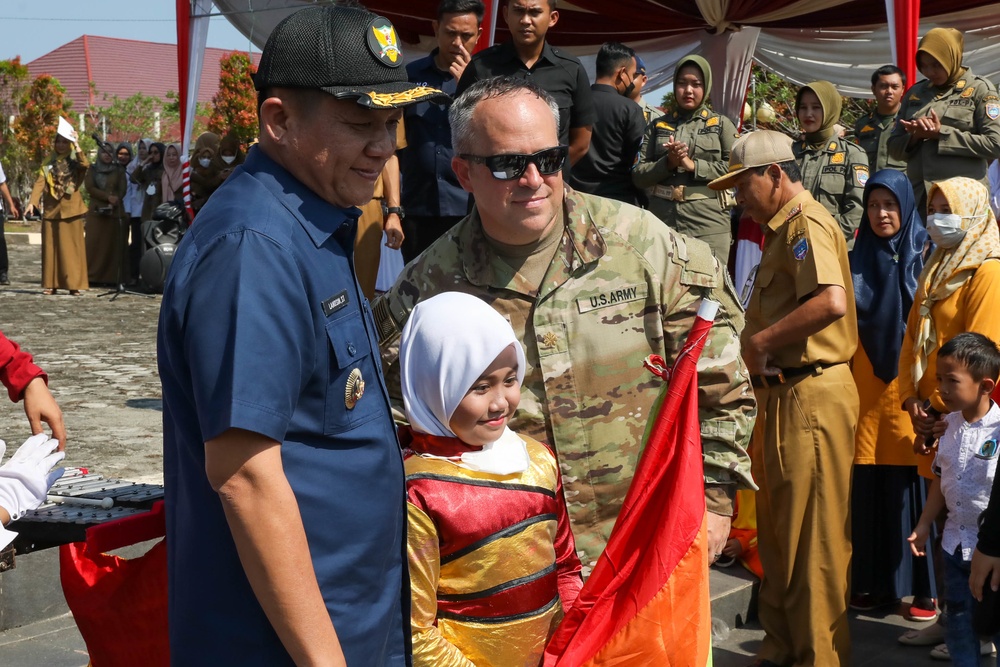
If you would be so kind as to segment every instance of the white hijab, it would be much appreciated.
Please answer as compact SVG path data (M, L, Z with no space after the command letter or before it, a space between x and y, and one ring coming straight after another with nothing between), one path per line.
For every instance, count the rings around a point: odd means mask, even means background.
M517 357L517 381L522 383L527 363L523 349L506 319L483 301L470 295L456 292L445 292L416 304L402 332L399 355L402 391L407 419L415 431L442 437L457 437L449 426L451 417L468 391L505 348L513 344ZM460 466L500 474L524 471L527 466L527 457L523 442L508 428L500 439L478 451L463 454Z

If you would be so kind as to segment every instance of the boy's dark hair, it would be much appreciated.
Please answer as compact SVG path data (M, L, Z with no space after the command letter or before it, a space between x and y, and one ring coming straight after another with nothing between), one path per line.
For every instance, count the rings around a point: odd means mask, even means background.
M888 76L896 74L900 76L904 90L906 87L906 76L905 72L895 65L885 65L878 68L873 74L871 78L871 83L873 87L876 84L881 76Z
M950 357L964 364L973 378L977 382L986 378L997 380L1000 375L1000 349L994 341L981 333L965 332L955 336L943 345L938 353L938 358Z
M632 48L618 42L607 42L602 45L596 58L596 78L608 78L614 75L618 68L625 66L627 67L627 63L635 58L635 53Z
M440 21L445 14L459 14L474 13L477 19L477 24L481 23L485 13L485 4L480 0L441 0L437 9L437 20Z

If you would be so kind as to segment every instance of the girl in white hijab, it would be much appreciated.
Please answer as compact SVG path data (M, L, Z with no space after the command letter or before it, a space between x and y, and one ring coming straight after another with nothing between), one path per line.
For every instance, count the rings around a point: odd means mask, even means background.
M412 601L413 667L449 664L508 665L539 664L545 644L563 613L577 598L582 582L555 456L544 444L512 432L507 425L518 404L525 367L525 355L509 323L482 300L463 293L445 292L415 305L402 332L399 354L403 397L411 437L405 457L408 521L407 539Z

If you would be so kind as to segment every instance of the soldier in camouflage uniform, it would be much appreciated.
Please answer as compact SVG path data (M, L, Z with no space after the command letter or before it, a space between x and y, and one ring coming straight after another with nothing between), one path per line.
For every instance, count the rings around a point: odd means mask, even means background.
M837 135L835 126L840 119L842 100L832 83L825 81L817 81L800 88L796 100L796 112L805 137L792 146L800 168L802 185L821 204L826 208L838 223L850 250L853 246L854 239L862 214L862 197L869 175L868 156L859 146Z
M934 28L921 39L917 53L918 70L928 78L914 85L904 98L896 126L888 142L890 155L907 163L906 173L914 189L919 211L923 215L926 210L926 192L932 182L963 176L978 180L989 188L987 173L989 162L1000 157L1000 99L993 84L962 66L964 39L959 31L949 28Z
M730 119L711 110L707 103L712 81L711 68L705 58L691 54L679 62L675 71L674 90L677 106L647 126L632 177L635 185L646 190L649 197L651 211L674 230L707 242L724 265L728 261L732 232L729 211L722 208L718 195L706 186L709 181L726 173L730 149L738 135L734 124Z
M857 142L866 153L871 174L886 168L906 171L906 162L889 156L887 143L893 129L906 87L905 76L901 69L893 65L886 65L873 72L871 89L877 105L867 114L859 117L855 123L854 134Z
M653 352L672 362L685 340L703 297L722 303L698 366L710 553L720 553L727 537L735 488L753 488L746 449L757 407L738 348L743 314L722 266L703 243L673 233L650 213L619 202L575 192L564 186L558 164L530 154L557 145L556 118L545 93L527 81L503 78L479 82L452 105L451 118L457 157L452 163L463 187L474 194L477 208L404 270L394 287L374 303L391 394L398 398L397 336L415 303L444 291L462 291L484 299L510 321L525 349L527 363L521 402L510 428L551 444L558 453L573 530L585 566L592 566L605 546L635 470L647 421L662 386L641 364ZM521 154L527 157L506 174L487 156ZM500 181L491 171L513 179Z

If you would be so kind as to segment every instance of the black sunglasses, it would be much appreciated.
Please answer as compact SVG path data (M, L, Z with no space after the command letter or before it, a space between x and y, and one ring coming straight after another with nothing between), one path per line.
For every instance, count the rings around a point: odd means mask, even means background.
M506 154L487 156L480 156L468 154L462 154L458 156L469 161L486 165L495 179L507 181L521 178L530 163L534 163L541 175L552 175L562 169L568 156L569 147L565 144L554 147L540 150L532 154Z

